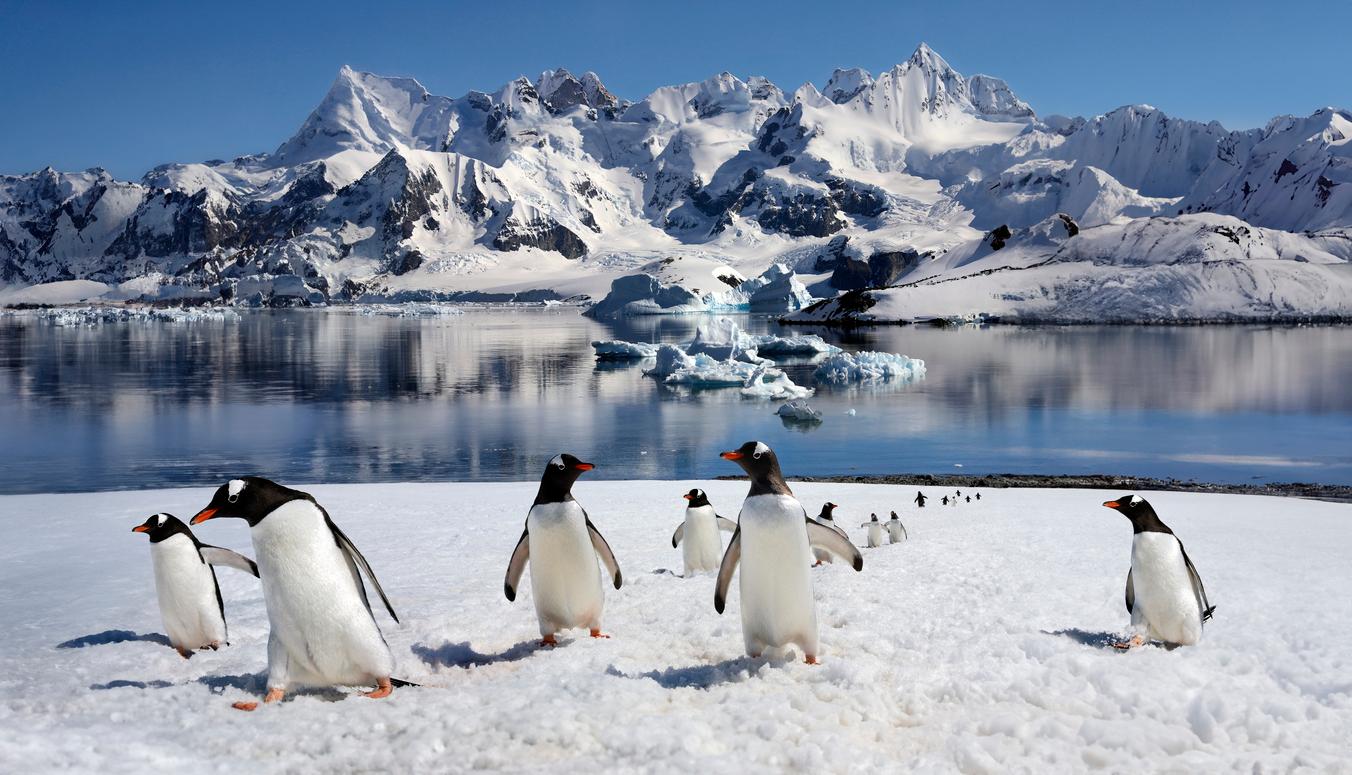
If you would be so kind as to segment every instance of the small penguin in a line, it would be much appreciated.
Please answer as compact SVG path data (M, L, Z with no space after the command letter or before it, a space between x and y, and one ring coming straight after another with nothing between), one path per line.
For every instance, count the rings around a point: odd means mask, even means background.
M325 686L376 685L363 695L376 699L388 696L396 682L392 678L393 656L377 624L362 579L363 572L396 624L399 619L367 560L311 495L257 476L231 480L216 491L210 503L191 520L194 525L213 519L238 518L249 523L270 626L265 704L280 701L292 685ZM257 703L234 703L240 710L254 710Z
M876 548L882 546L883 536L883 529L876 513L871 513L871 521L861 524L861 527L867 528L867 546L870 548Z
M222 645L228 645L224 603L214 570L215 566L231 567L258 577L258 568L251 559L234 551L201 543L187 525L170 513L156 513L131 530L148 535L158 602L166 633L171 644L183 658L190 658L195 650L216 649Z
M676 529L672 537L672 548L682 547L685 577L718 570L723 548L719 531L724 530L730 533L736 530L736 523L716 514L704 491L695 487L682 496L688 502L683 521Z
M1210 604L1201 578L1177 536L1161 520L1148 502L1135 494L1102 503L1105 507L1118 511L1131 521L1133 528L1131 563L1125 586L1125 603L1131 618L1131 638L1114 646L1124 650L1141 645L1147 640L1161 641L1168 647L1196 644L1201 638L1204 622L1210 619L1215 608Z
M887 522L886 526L889 538L889 543L895 544L908 539L908 534L903 524L895 511L890 511L890 518Z
M750 477L750 488L739 515L738 524L722 560L715 588L715 610L723 613L733 575L740 564L741 619L746 653L755 659L767 649L796 645L809 665L818 663L819 639L810 568L802 560L812 546L821 546L848 560L857 572L863 569L863 559L858 549L834 530L809 517L784 480L775 453L762 442L748 441L736 450L723 452L720 457L737 463Z
M604 565L615 589L622 587L621 571L610 548L570 490L580 475L596 467L567 453L555 456L546 466L536 497L527 515L525 528L511 556L507 569L504 590L508 601L515 601L520 578L529 563L531 586L543 646L556 646L558 633L573 628L588 628L591 638L609 638L601 631L604 602L604 589L597 559Z
M838 504L829 501L824 503L818 516L817 521L837 532L848 541L850 540L846 531L834 521L834 509L838 508ZM811 550L813 562L813 567L833 563L833 555L828 549L818 546L813 546Z

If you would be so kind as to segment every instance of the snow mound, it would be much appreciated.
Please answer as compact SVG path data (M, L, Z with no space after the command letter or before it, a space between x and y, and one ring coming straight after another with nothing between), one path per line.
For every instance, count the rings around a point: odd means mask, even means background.
M927 370L924 361L897 354L869 351L854 353L842 352L829 355L815 370L813 378L819 382L839 385L887 381L901 381L908 382L923 379Z
M596 359L602 361L617 361L640 360L656 357L658 346L653 344L637 342L629 342L621 340L598 340L591 343L595 351Z
M823 418L822 412L813 409L803 400L794 400L779 406L776 412L778 416L787 421L821 423Z

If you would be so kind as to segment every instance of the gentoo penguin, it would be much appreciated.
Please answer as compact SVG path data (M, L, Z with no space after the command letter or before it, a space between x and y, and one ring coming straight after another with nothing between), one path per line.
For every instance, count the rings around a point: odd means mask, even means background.
M594 468L594 464L582 462L571 454L559 454L548 462L537 495L527 516L525 529L513 552L506 572L505 593L508 601L514 601L522 572L529 561L531 586L543 645L556 645L556 634L567 629L586 626L593 638L609 637L600 631L605 592L596 560L603 562L616 590L622 587L622 575L610 547L571 493L571 488L581 474Z
M891 519L885 524L889 535L889 543L897 543L908 539L907 531L895 511L890 512Z
M918 506L918 508L924 508L927 499L921 491L917 491L916 498L914 499Z
M820 512L817 521L837 532L848 541L849 537L846 531L835 522L833 512L839 506L833 502L826 502ZM814 562L813 566L833 563L833 555L828 549L814 545L811 550Z
M949 502L949 498L946 495L941 498L941 503L946 506Z
M186 660L197 649L216 649L228 641L223 601L213 566L228 566L258 576L257 566L251 559L227 549L202 544L185 524L171 514L158 512L131 530L149 537L158 602L165 629L171 644Z
M1119 511L1131 521L1133 528L1131 564L1125 587L1126 606L1131 617L1132 636L1129 641L1114 645L1123 649L1141 645L1147 639L1163 641L1167 647L1196 644L1202 635L1203 623L1211 618L1214 608L1209 603L1204 586L1181 542L1159 518L1148 502L1135 494L1102 503L1106 507Z
M677 528L672 538L672 548L680 547L683 541L684 576L689 577L700 573L716 571L721 560L722 546L719 530L735 531L736 523L717 515L703 490L696 488L682 496L687 502L684 520Z
M883 539L883 529L876 513L871 513L871 521L861 524L861 527L867 528L867 547L872 548L881 547Z
M749 476L752 483L739 515L738 526L722 559L715 590L715 611L723 613L733 573L741 563L740 585L742 626L746 653L757 658L768 648L779 648L795 643L803 652L806 663L817 664L818 635L810 569L801 560L811 546L821 546L850 561L856 571L862 570L864 560L858 550L838 532L809 517L784 480L775 453L764 443L749 441L736 450L721 453L722 458L737 462Z
M981 500L981 495L979 492L975 494L975 498L979 501Z
M378 699L390 695L393 657L375 621L361 577L363 571L393 619L399 620L366 559L311 495L259 477L247 477L230 481L218 489L210 503L191 520L194 526L210 519L239 518L248 522L257 560L270 626L266 703L278 701L292 684L319 686L376 684L376 689L364 695ZM236 703L239 709L252 710L256 703Z

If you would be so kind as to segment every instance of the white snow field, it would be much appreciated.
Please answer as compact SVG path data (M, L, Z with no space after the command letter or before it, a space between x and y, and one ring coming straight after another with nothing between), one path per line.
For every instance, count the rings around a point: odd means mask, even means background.
M715 772L813 771L1112 772L1352 772L1352 608L1347 603L1352 506L1297 499L1142 492L1184 541L1218 609L1198 647L1117 652L1104 645L1128 624L1122 597L1132 535L1127 520L1099 504L1119 492L1076 490L982 490L983 501L943 508L933 487L929 508L914 508L915 487L794 483L810 514L830 498L843 525L896 509L906 523L910 541L865 551L861 574L840 563L813 570L823 647L821 666L744 657L735 587L725 616L714 613L712 577L680 578L681 558L669 543L690 487L702 487L723 516L735 517L747 485L736 481L594 482L582 480L574 491L612 546L625 573L623 590L607 589L606 641L576 633L555 650L540 650L529 584L514 605L503 598L503 575L536 483L306 486L368 556L404 622L378 614L401 677L423 684L375 701L346 690L302 693L249 714L231 709L231 702L257 698L263 688L267 623L259 584L245 574L219 569L231 636L231 646L184 661L162 639L146 539L129 531L149 513L166 510L188 518L209 500L209 489L1 497L0 771L461 771L465 770ZM201 540L253 553L244 522L226 519L197 527Z

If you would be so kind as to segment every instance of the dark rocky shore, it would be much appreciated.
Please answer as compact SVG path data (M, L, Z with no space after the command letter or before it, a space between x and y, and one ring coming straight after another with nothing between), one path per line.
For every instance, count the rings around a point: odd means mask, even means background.
M1346 503L1352 503L1352 486L1345 485L1302 483L1231 484L1199 482L1192 480L1167 479L1099 474L1081 475L1000 474L904 474L868 475L789 476L790 481L904 485L920 487L957 488L1077 488L1106 490L1115 495L1133 491L1166 491L1299 497ZM739 479L745 477L721 476L718 479Z

